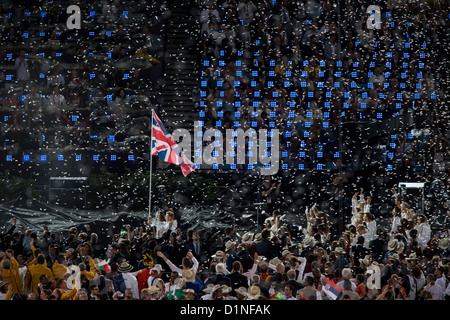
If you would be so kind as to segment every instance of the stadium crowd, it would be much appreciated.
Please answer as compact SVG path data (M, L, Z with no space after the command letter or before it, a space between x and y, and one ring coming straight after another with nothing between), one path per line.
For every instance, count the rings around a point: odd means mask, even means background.
M199 112L199 119L204 121L206 129L212 127L222 131L228 128L275 128L279 129L281 150L286 154L281 161L289 167L315 169L319 163L325 169L332 168L338 150L338 123L348 127L341 156L346 167L362 163L366 154L353 151L365 132L357 131L350 123L366 123L364 128L368 129L370 123L409 116L414 119L415 128L428 129L418 140L428 150L427 144L432 140L448 141L446 81L445 69L448 64L445 35L449 31L448 5L440 1L412 2L380 1L381 14L379 27L369 28L370 14L365 11L372 1L271 1L232 0L228 1L198 1L199 9L193 13L200 23L201 74L195 94ZM371 146L384 148L386 166L400 167L405 151L390 149L389 145L403 145L411 137L410 124L400 128L397 123L387 127L385 134L375 138ZM414 152L409 152L410 162L430 172L433 162Z
M63 234L53 233L45 224L42 229L25 229L14 218L11 228L2 233L0 239L0 295L3 300L164 300L233 300L329 300L448 300L450 296L450 236L447 231L432 231L425 215L415 213L398 193L393 195L392 215L385 227L371 213L371 199L361 191L353 195L351 211L346 219L345 232L332 236L327 214L313 206L306 209L306 223L300 237L293 237L290 232L292 227L281 211L263 212L266 218L261 232L240 229L238 225L229 226L222 230L205 230L200 232L186 226L183 232L171 208L165 208L139 226L125 225L119 233L114 234L111 241L99 238L97 233L92 232L89 225L72 227Z
M160 97L165 48L164 42L166 26L169 13L165 1L82 1L76 3L81 9L81 29L70 29L66 25L69 16L66 12L69 2L36 1L29 3L2 1L0 8L1 24L0 55L1 137L5 147L20 158L20 153L34 151L39 149L56 150L85 147L104 149L114 146L107 136L117 135L115 142L122 141L128 136L139 135L145 126L141 126L142 119L150 114L151 107L158 103Z
M352 198L344 233L336 234L328 215L317 206L307 207L305 214L306 223L298 240L291 235L291 227L282 211L275 208L266 212L263 231L243 230L233 225L221 230L182 230L173 211L165 210L133 229L128 225L111 239L102 239L87 226L72 227L61 236L47 228L26 230L14 218L12 228L2 231L0 239L0 300L174 300L179 299L208 300L249 299L310 300L345 299L356 300L446 300L450 298L449 231L432 230L426 215L417 213L396 193L392 201L392 217L386 222L374 217L371 198L358 191ZM397 175L416 182L419 163L425 166L430 179L436 169L427 155L429 150L442 163L448 156L448 129L441 85L446 64L445 51L449 25L447 5L437 1L424 1L424 8L407 3L408 10L397 10L393 1L385 1L391 13L383 17L381 29L367 29L366 2L341 1L338 7L330 1L274 1L226 0L222 1L198 1L192 12L199 18L201 35L202 73L196 93L200 114L207 127L215 125L224 129L238 125L242 128L280 128L284 148L294 157L315 161L343 158L346 166L354 159L334 155L336 144L325 152L322 147L337 137L330 133L340 121L372 121L404 114L432 116L429 127L424 119L421 127L430 130L419 137L402 131L382 138L379 144L385 146L379 159L387 163L392 151L398 161ZM150 77L161 62L162 37L157 33L163 29L165 13L164 5L146 6L144 1L81 2L92 7L88 33L58 30L58 13L27 9L6 2L0 7L3 21L0 88L6 98L2 100L2 133L31 132L41 138L36 143L70 147L88 140L78 139L80 130L96 124L95 117L113 131L129 123L123 103L159 88L146 85L142 77ZM29 28L34 20L51 27L46 31ZM369 158L368 163L378 156L360 149L355 155ZM68 117L64 110L70 110L70 105L80 112L79 117ZM33 45L44 40L49 48L46 52ZM56 133L54 139L42 132L43 127ZM333 195L336 189L336 169L331 184ZM71 132L65 139L60 135L68 126ZM357 144L350 139L346 143L349 151ZM102 126L101 132L106 138L110 132ZM116 66L103 69L107 60ZM351 174L354 167L350 166L344 171Z

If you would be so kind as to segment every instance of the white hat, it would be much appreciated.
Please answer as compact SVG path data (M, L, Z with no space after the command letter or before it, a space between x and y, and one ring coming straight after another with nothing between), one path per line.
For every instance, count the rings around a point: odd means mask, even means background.
M308 236L308 237L305 238L302 243L303 247L307 247L313 242L313 238Z
M202 291L206 292L207 293L211 293L213 288L214 288L215 285L213 284L208 284Z
M277 257L274 258L269 261L269 264L278 265L280 263L282 263L282 261Z
M152 294L156 293L160 291L160 288L156 286L153 285L153 286L148 287L148 291L151 295Z
M450 239L448 238L443 238L439 240L439 247L444 250L445 250L449 247L450 243Z
M405 259L408 261L414 260L418 260L417 254L414 252L413 252Z
M390 240L388 244L388 251L392 251L396 249L398 242L398 240L396 239L392 239L394 240Z
M246 297L250 296L249 295L246 288L244 287L239 287L238 289L234 289L234 291L238 292L237 293Z
M222 286L218 284L216 285L214 285L211 289L211 293L215 292L217 290L222 288Z
M184 278L179 278L175 280L176 287L180 289L184 287L186 283L186 279Z
M352 270L349 268L343 268L341 274L342 274L342 278L348 278L352 276Z
M190 293L194 293L192 294L196 295L196 293L194 289L190 288L189 289L185 289L183 290L184 294Z
M396 247L395 251L400 254L403 253L405 246L404 242L403 241L399 241Z
M334 251L335 253L342 254L346 254L346 251L341 247L336 247Z
M212 256L214 259L223 259L223 256L224 252L220 250L219 251L215 251L217 252Z
M187 282L194 282L195 280L196 273L192 269L188 269L184 271L183 270L182 276L185 280Z
M359 258L361 259L359 259L360 264L366 267L368 267L370 264L370 256L366 255L364 259Z
M395 253L393 254L388 257L388 260L392 260L390 259L396 260L400 260L399 254L397 253Z
M156 264L152 267L151 271L157 271L159 274L162 270L163 272L162 266L160 264Z
M254 285L253 285L248 288L248 295L252 297L255 297L261 294L261 290L258 286Z
M250 232L248 232L244 234L242 238L242 243L250 243L254 240L253 239L254 234Z
M230 240L226 242L225 247L225 252L229 251L230 250L235 246L235 242L234 242Z
M222 291L224 294L227 293L231 292L232 288L226 285L222 285L221 288L222 286Z

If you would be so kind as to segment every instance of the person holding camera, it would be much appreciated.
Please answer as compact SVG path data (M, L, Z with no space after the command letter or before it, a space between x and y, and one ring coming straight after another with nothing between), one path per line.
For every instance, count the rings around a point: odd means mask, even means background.
M381 293L377 299L378 300L409 300L409 298L403 286L401 285L403 281L402 278L395 274L393 274L389 280L387 285L382 288Z

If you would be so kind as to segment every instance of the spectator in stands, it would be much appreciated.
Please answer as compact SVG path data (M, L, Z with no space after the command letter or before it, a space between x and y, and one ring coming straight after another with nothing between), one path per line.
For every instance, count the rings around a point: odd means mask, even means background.
M24 49L23 49L19 51L19 56L16 58L15 63L16 75L18 82L19 86L25 86L28 82L30 79L30 70L29 61L26 57L26 53Z
M143 57L147 59L151 64L152 65L158 64L161 62L148 53L148 48L147 46L143 46L143 47L137 50L135 54L135 55L139 57Z
M9 90L5 99L3 99L2 104L2 108L5 109L10 110L17 109L18 105L19 107L19 102L17 98L14 95L12 90Z
M59 85L54 85L53 87L52 94L49 95L48 100L48 108L50 108L52 109L64 107L66 105L66 101L64 96L60 93L60 89Z
M65 83L65 80L63 76L59 67L55 67L52 72L51 76L47 77L47 86L51 87L54 86L60 86L61 88L64 87Z

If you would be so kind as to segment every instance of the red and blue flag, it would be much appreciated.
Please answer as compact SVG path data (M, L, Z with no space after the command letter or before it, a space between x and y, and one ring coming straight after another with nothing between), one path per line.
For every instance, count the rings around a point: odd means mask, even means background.
M328 278L326 277L325 276L322 280L322 284L323 288L322 289L327 295L330 299L336 300L342 291L342 289L335 283Z
M198 168L197 166L187 158L172 136L167 130L153 109L152 126L152 131L151 154L154 155L158 155L159 159L162 161L170 163L177 165L180 165L184 176L186 176L191 172Z

